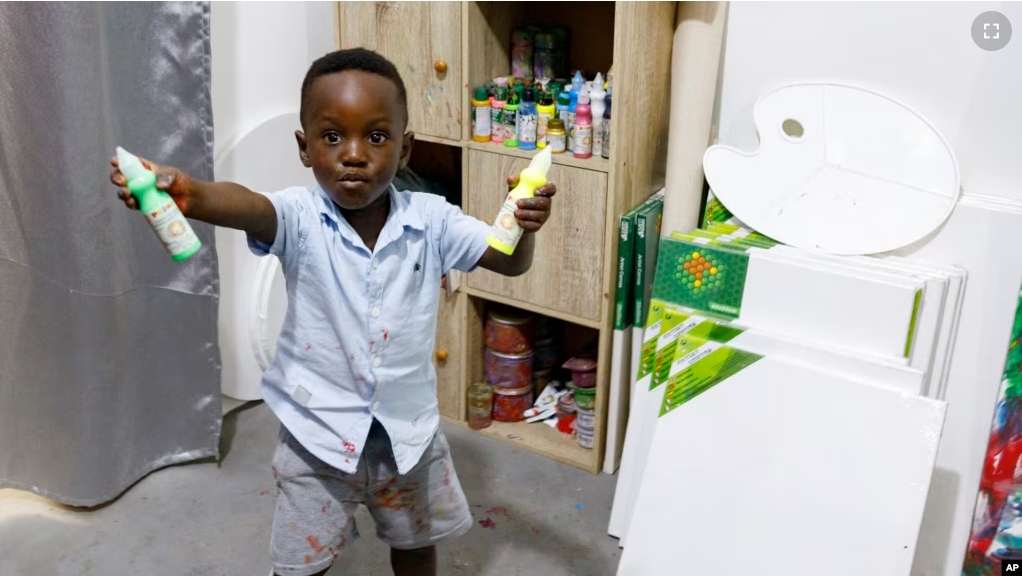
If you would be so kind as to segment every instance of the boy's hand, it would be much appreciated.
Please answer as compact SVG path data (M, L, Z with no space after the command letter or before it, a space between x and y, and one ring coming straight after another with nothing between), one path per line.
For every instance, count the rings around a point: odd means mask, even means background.
M158 165L142 158L138 158L144 166L155 173L157 177L156 187L168 193L173 199L183 214L187 217L194 203L194 190L191 179L182 171L174 167ZM115 156L111 161L113 168L110 177L111 182L120 188L117 195L129 209L138 209L138 202L127 188L127 180L119 168L118 160Z
M549 182L543 186L535 190L535 196L530 199L522 199L517 202L518 209L515 214L517 221L525 233L534 233L540 230L549 217L552 203L552 198L556 193L556 186ZM509 189L513 189L519 183L519 176L515 175L507 178Z

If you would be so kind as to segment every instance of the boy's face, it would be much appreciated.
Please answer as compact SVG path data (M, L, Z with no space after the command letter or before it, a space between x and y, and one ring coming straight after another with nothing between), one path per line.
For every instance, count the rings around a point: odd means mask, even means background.
M319 77L311 87L302 131L296 132L302 162L307 167L311 167L319 184L340 208L355 210L367 207L385 195L398 169L406 164L409 158L414 137L412 133L405 133L406 121L396 85L388 79L372 73L350 70Z

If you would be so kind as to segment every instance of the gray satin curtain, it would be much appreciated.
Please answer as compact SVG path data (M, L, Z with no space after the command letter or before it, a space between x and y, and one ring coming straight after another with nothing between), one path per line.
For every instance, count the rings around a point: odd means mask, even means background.
M186 262L174 263L140 215L120 205L108 180L109 161L117 145L152 159L177 166L199 178L212 178L212 129L208 3L5 3L0 3L0 486L29 490L71 505L88 506L110 501L155 468L217 455L221 418L217 327L218 281L213 228L192 222L206 248Z

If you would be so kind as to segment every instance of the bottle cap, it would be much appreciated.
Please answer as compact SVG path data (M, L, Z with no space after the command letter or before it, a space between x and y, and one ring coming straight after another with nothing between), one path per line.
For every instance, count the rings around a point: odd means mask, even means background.
M578 97L578 104L590 104L590 94L587 88L583 87L583 89L579 92Z
M521 101L521 98L518 91L512 90L509 95L508 99L507 104L512 106L519 105Z
M506 101L508 97L508 88L498 85L494 91L494 96L495 100L500 101Z
M570 93L563 91L558 95L558 104L564 106L570 106Z
M558 118L552 118L547 122L548 129L557 129L564 130L565 128L564 122Z
M530 88L524 89L523 98L523 102L535 102L534 90Z
M474 100L481 101L488 100L488 93L486 87L481 86L474 89Z

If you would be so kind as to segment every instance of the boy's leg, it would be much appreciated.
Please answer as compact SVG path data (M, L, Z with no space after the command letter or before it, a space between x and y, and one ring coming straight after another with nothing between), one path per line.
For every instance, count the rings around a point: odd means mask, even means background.
M409 550L391 549L391 562L395 576L436 576L437 572L436 557L436 546Z
M319 576L325 573L348 545L359 537L353 517L359 503L365 502L366 469L361 461L355 474L346 474L320 461L306 450L283 427L273 462L273 470L279 490L272 531L270 555L275 574L279 576Z
M373 423L363 454L363 461L367 463L368 483L366 504L376 523L378 536L392 548L391 559L396 576L433 576L436 572L436 544L462 535L471 529L473 520L452 463L447 440L439 429L417 464L405 474L398 474L389 437L378 422Z

